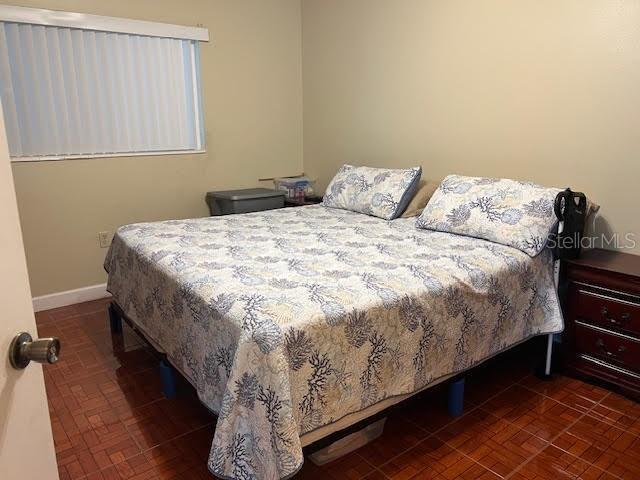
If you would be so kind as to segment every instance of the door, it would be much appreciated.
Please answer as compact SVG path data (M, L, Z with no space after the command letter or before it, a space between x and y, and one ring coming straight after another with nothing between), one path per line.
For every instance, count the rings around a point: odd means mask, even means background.
M0 363L0 476L5 479L22 479L57 480L58 476L41 364L32 362L23 370L15 370L9 363L9 347L14 336L21 332L29 332L35 339L37 335L23 246L2 111L0 105Z

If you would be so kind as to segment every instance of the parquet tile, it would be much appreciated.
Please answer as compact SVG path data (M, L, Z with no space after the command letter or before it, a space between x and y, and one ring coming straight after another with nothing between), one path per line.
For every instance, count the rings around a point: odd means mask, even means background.
M434 387L389 413L384 435L367 445L322 467L307 460L295 479L442 480L494 480L504 478L520 480L591 479L640 479L640 404L598 387L557 374L548 382L533 376L531 347L524 345L470 372L467 376L464 416L452 419L446 409L446 386ZM162 394L156 359L149 347L126 326L122 335L111 336L106 311L106 299L36 313L39 336L57 335L63 343L61 361L44 369L60 480L211 480L206 464L216 419L198 400L192 388L186 383L177 399L166 399Z
M408 421L398 416L390 415L387 420L384 431L380 437L356 451L366 460L373 465L379 465L389 460L410 448L429 436L428 432L416 424Z
M529 480L566 479L587 478L586 475L590 478L600 478L603 472L601 470L595 469L589 463L562 450L553 446L549 446L520 469L512 478L519 480Z
M553 381L547 381L540 379L533 375L529 375L519 383L536 392L551 398L559 402L583 413L591 409L608 395L608 391L600 387L587 384L578 380L560 376L554 378Z

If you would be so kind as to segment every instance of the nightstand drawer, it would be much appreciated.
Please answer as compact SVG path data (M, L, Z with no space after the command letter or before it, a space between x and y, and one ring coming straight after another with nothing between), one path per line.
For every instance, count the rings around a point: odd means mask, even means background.
M640 256L614 251L594 249L584 251L579 259L564 261L561 270L561 292L566 294L563 304L565 325L563 354L568 370L581 377L605 382L623 393L640 400Z
M615 298L608 290L577 283L571 283L569 290L569 304L575 319L590 324L640 337L640 306L634 297L614 292Z
M622 334L613 333L602 328L589 325L576 320L575 324L576 342L576 351L579 355L583 353L593 357L598 358L608 363L623 367L632 371L640 372L640 341L632 337Z

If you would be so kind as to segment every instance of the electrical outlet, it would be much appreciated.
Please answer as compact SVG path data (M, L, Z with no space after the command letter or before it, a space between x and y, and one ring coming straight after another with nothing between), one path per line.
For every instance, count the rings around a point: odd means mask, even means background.
M103 231L98 233L99 246L102 248L107 248L109 247L111 243L112 237L111 233L108 231Z

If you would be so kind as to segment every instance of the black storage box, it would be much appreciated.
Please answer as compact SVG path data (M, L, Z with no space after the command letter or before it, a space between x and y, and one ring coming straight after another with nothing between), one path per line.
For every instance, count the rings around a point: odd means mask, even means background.
M206 193L206 201L209 207L212 216L254 212L275 209L284 207L285 197L285 192L262 188L247 189L223 191L214 191Z

